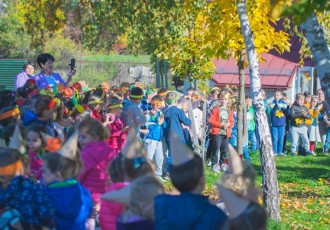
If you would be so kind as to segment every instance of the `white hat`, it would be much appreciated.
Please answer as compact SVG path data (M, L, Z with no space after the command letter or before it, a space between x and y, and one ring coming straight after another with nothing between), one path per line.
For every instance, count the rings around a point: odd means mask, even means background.
M78 148L78 131L75 131L64 144L61 148L61 149L56 152L61 155L63 155L62 156L75 161Z
M226 188L222 185L219 183L217 183L217 187L220 195L224 202L227 210L231 219L235 218L242 214L246 209L249 206L250 202L249 200L246 200L241 197L240 197L237 195L232 191Z
M101 199L110 201L123 204L128 205L130 204L131 190L131 185L128 185L120 189L111 191L100 196Z
M172 134L174 135L170 135L170 150L172 157L172 164L175 166L177 166L187 162L193 159L195 154L193 152L187 145L182 142L176 134Z
M20 132L19 126L18 123L15 127L15 129L12 137L8 146L8 148L14 149L18 150L21 154L25 153L26 151L23 140L22 136Z
M243 162L241 158L234 147L232 145L228 144L229 156L229 165L228 172L234 174L240 174L246 169L247 165Z
M146 153L142 143L140 139L138 138L138 134L136 129L130 129L127 137L126 140L125 146L123 148L121 152L124 157L130 159L138 158L142 157L146 157Z

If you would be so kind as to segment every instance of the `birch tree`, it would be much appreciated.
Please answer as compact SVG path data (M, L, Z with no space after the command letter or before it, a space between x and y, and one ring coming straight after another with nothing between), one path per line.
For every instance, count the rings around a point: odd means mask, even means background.
M237 110L237 150L239 154L243 154L243 147L245 140L247 136L247 121L246 116L245 95L245 75L244 70L245 56L246 54L245 49L241 51L240 58L237 64L238 65L239 73L239 94Z
M250 79L251 93L256 110L256 119L258 127L258 132L260 144L263 173L262 179L263 191L263 201L266 206L266 209L271 219L278 221L280 220L280 205L279 196L278 183L271 137L265 109L261 95L261 84L258 59L256 49L246 8L246 0L239 0L237 3L237 8L242 32L246 48L248 58L250 73Z
M301 24L301 28L307 40L309 46L311 50L312 54L316 67L318 77L320 80L322 88L325 93L327 102L330 103L330 54L329 47L325 39L324 32L317 19L317 18L314 12L310 17L307 18L305 22Z
M208 6L208 10L203 12L204 18L204 28L205 33L204 38L205 43L202 47L202 50L212 56L226 59L232 56L237 62L240 86L239 88L238 113L237 131L238 133L237 150L241 155L245 138L243 130L243 122L246 119L242 114L245 108L243 104L245 96L244 87L244 69L246 65L246 55L241 53L245 48L244 39L240 30L240 24L237 12L236 0L222 1L224 0L213 0ZM251 27L254 31L256 48L260 62L263 61L260 54L264 52L267 52L271 49L276 49L280 54L289 48L288 34L281 31L276 31L274 27L279 18L270 18L270 4L268 0L258 0L256 1L249 1L247 4L247 11L249 15L253 15L251 22Z
M296 25L299 25L305 37L315 63L318 77L320 79L321 85L326 97L327 102L330 103L330 54L329 50L330 32L330 17L329 13L330 7L330 2L323 0L297 1L292 4L292 0L273 0L272 11L272 15L278 15L291 16ZM319 23L322 22L323 26Z

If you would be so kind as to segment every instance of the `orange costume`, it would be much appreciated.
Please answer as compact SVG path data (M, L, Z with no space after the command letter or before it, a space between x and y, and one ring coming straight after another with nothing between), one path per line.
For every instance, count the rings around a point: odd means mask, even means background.
M226 116L226 114L224 118L220 118L224 116L220 116L220 107L215 107L212 111L210 116L209 123L211 126L211 134L221 134L221 129L224 129L220 127L220 126ZM233 114L232 110L228 109L227 108L228 113L227 117L228 121L230 124L230 126L226 128L226 134L227 138L230 138L231 136L232 129L234 125L234 121Z

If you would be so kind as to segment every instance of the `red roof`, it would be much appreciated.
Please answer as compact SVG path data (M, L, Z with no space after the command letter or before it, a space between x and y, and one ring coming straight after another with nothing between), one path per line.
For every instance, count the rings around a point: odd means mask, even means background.
M290 87L292 81L296 73L297 67L298 65L295 63L276 56L268 53L263 53L262 56L265 60L265 61L259 64L261 78L262 88L274 89L277 88L286 88ZM213 60L216 68L216 74L212 74L212 80L216 82L216 84L220 86L231 85L239 85L238 74L238 69L235 58L231 58L227 60L219 59L221 60ZM245 84L248 88L250 84L249 70L246 67L245 72Z

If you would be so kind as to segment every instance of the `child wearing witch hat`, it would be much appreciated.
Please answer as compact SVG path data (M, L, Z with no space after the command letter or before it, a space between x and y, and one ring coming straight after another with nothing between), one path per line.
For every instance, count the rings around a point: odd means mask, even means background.
M218 184L217 184L220 196L224 202L226 210L230 216L222 229L245 229L249 230L258 229L267 229L267 215L265 210L257 203L258 193L255 184L256 173L250 164L243 162L234 148L229 144L229 168L222 176Z
M4 212L11 215L16 212L16 219L20 219L22 228L14 228L17 229L40 229L43 227L53 228L54 224L54 216L55 212L51 204L47 195L43 191L39 184L37 184L31 179L24 176L25 172L23 157L23 153L25 153L25 148L23 144L23 140L19 130L19 126L16 125L15 130L8 147L0 147L0 221L0 228L5 229L10 226L14 227L12 222L7 225L4 220Z
M62 229L79 230L86 229L85 223L91 213L93 205L90 192L79 183L75 178L79 174L81 167L81 163L79 159L78 146L78 132L74 132L64 144L61 149L54 153L47 153L43 159L43 180L46 185L44 191L49 196L51 204L55 207L56 213L55 217L56 225L56 229Z
M154 175L154 168L151 162L147 157L142 144L140 140L138 139L136 130L132 129L127 137L127 141L120 155L116 158L114 162L120 163L121 167L122 179L122 183L120 187L126 188L133 181L140 177L147 175ZM102 198L100 216L101 226L107 226L107 229L116 229L116 225L113 223L109 223L109 218L107 219L105 215L107 213L111 214L110 218L114 219L115 214L118 218L121 213L115 211L113 207L113 202L121 203L129 206L129 190L118 190L119 188L116 183L112 183L109 188L108 193L107 193L100 197Z
M110 135L107 141L110 147L115 151L116 155L118 155L120 151L123 147L125 143L126 139L126 134L129 127L125 125L124 121L121 117L122 111L122 103L120 100L116 99L110 99L108 106L109 111L111 115L106 125L110 132Z
M125 103L123 109L121 116L121 117L126 125L139 131L143 130L139 130L140 126L144 125L147 121L138 105L139 105L142 99L144 94L142 88L138 87L133 87L130 91L130 93L129 98L130 98L129 102Z
M115 191L108 195L107 199L111 200L114 202L122 203L127 206L126 210L118 217L116 227L117 230L151 230L155 229L154 224L154 199L156 195L163 194L165 191L164 187L161 181L155 177L150 175L140 177L135 180L128 186L119 190Z
M171 138L171 143L172 163L169 167L169 172L172 184L175 188L182 193L179 195L160 195L155 198L155 225L156 229L220 229L228 217L218 208L210 203L207 197L201 195L205 184L204 169L201 157L193 153L191 149L186 146L177 136L173 135Z

